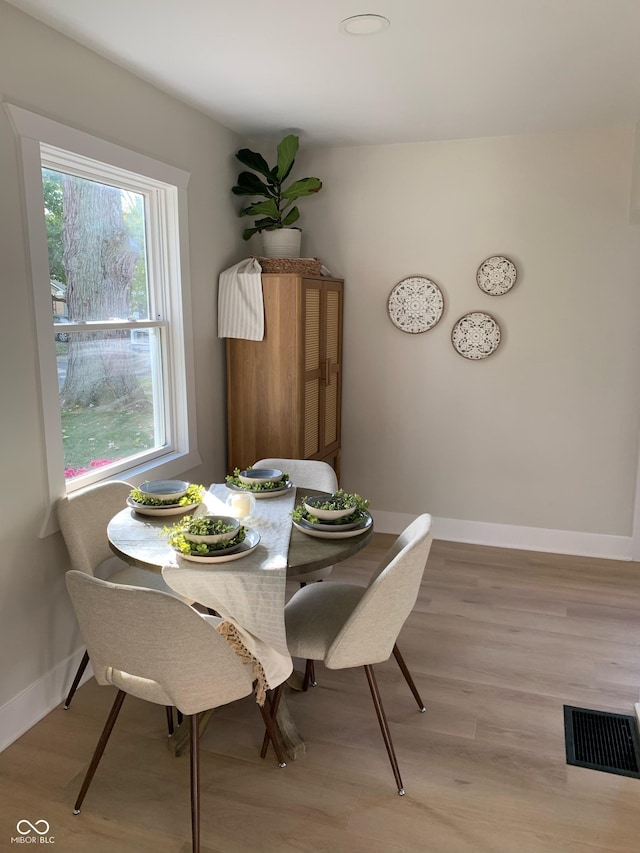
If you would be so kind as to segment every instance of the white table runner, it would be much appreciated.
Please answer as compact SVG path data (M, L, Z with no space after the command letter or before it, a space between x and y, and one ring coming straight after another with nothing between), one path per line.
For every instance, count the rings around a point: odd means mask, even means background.
M162 570L164 579L171 588L194 601L218 611L224 619L218 630L242 656L244 649L260 664L255 669L259 684L257 699L262 703L265 688L275 687L289 676L293 668L286 641L284 610L287 559L291 527L290 513L294 505L296 489L292 488L283 495L257 500L254 513L244 524L260 533L260 542L253 552L235 561L203 564L189 562L176 556ZM213 484L205 495L204 506L197 514L230 514L226 501L230 493L225 484Z

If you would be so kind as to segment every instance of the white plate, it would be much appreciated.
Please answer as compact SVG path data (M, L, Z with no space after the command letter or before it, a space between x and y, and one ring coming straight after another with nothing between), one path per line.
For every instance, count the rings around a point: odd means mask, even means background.
M359 519L356 521L343 523L337 522L330 523L328 522L319 522L315 524L303 518L300 523L303 526L308 525L309 529L331 531L335 532L338 531L343 531L352 529L362 524L363 519Z
M141 515L152 516L165 516L181 514L185 515L190 513L199 506L201 502L194 503L184 506L180 506L177 504L166 506L149 506L136 503L133 499L129 497L126 502L129 507L133 509L137 513Z
M283 494L293 487L293 483L289 480L283 488L260 491L241 487L231 483L227 483L226 487L232 491L252 495L257 499L264 499L278 496Z
M229 549L224 553L216 555L199 556L191 554L187 555L176 549L179 557L190 562L203 563L218 563L230 561L242 558L254 550L258 545L260 541L260 536L258 532L252 529L247 528L247 534L245 539L237 548Z
M307 535L317 538L335 539L342 538L349 538L357 536L371 528L373 521L369 513L366 513L367 518L356 527L349 530L343 530L334 532L316 529L311 525L307 526L303 526L296 521L292 521L293 525L299 530Z

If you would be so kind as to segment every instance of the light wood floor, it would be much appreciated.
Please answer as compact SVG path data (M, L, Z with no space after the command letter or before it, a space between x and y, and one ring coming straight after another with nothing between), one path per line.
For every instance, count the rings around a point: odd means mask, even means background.
M202 743L202 853L325 851L344 853L394 853L399 850L438 853L635 853L640 850L640 780L568 766L564 757L563 703L631 714L640 689L640 565L435 542L417 604L398 641L428 708L420 715L393 659L375 668L408 795L398 798L363 672L318 670L318 688L289 696L289 707L307 743L308 756L279 770L271 752L265 762L257 756L263 732L257 709L250 699L217 711ZM114 693L91 682L80 689L68 713L58 708L0 755L0 850L9 849L18 819L49 821L57 853L188 853L190 846L188 757L175 758L167 751L163 709L128 698L79 817L71 815L73 803ZM364 581L393 538L377 534L372 546L333 571L335 579Z

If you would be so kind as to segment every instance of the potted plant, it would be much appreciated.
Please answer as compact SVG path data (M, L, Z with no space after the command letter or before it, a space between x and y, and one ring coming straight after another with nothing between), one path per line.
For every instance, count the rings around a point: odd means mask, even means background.
M256 232L262 233L265 257L300 257L300 228L293 227L300 217L298 206L292 204L299 198L318 193L323 186L319 178L309 177L296 180L285 188L283 184L291 173L299 147L299 137L290 133L277 145L277 164L271 168L262 155L247 149L240 149L235 156L245 166L253 171L241 171L232 190L235 195L259 197L265 200L254 202L241 210L238 215L259 217L254 221L254 227L245 229L242 237L247 240Z

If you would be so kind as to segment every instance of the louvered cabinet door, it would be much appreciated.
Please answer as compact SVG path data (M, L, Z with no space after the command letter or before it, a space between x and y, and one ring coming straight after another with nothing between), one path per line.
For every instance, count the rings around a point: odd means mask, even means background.
M300 458L302 451L300 434L304 403L302 386L303 354L301 280L298 276L269 274L262 276L265 326L264 340L227 339L227 444L228 470L246 468L262 457Z
M342 348L342 282L305 279L303 283L304 303L304 350L305 356L303 438L304 458L336 458L340 442L341 376Z
M302 437L303 459L317 457L321 450L321 426L322 360L322 283L311 280L303 280L303 304L304 375L304 400Z
M308 278L290 274L262 274L265 331L264 340L227 339L227 417L228 469L244 468L261 458L274 457L327 460L338 472L340 449L340 420L342 341L342 279Z
M331 456L339 448L340 440L342 361L342 299L343 293L342 284L337 282L326 282L323 286L322 337L321 402L321 443L320 452L323 457Z

